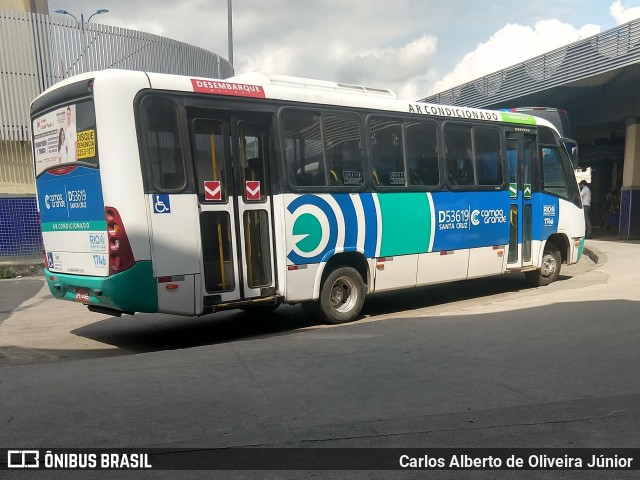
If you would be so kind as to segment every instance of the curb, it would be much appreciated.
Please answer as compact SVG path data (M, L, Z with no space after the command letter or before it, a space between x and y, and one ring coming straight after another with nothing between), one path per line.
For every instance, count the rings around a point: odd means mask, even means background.
M606 255L601 251L594 247L585 245L583 251L584 254L588 257L595 263L598 265L606 263L607 259Z
M44 262L38 258L29 258L13 260L0 260L0 279L5 279L21 277L44 277Z

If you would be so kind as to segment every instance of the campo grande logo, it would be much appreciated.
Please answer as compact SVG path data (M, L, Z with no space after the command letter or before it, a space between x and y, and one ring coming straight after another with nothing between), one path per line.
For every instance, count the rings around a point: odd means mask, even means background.
M476 226L480 224L479 215L480 215L480 211L476 209L477 210L473 210L471 214L471 221L472 225Z

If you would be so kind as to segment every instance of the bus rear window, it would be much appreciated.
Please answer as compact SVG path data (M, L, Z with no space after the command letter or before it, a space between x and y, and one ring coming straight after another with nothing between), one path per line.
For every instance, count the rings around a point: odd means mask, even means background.
M98 155L96 129L95 110L92 99L60 107L33 118L34 143L33 141L35 167L37 176L50 167L54 166L77 163L98 167Z

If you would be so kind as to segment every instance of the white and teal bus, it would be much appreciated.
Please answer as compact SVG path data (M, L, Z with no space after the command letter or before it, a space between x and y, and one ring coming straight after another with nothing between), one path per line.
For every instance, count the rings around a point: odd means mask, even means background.
M557 131L548 122L529 115L397 100L391 91L322 81L249 73L226 81L130 71L108 70L71 77L47 90L32 103L34 162L45 253L47 283L54 297L86 304L90 310L106 313L162 312L184 315L201 315L232 308L272 309L281 303L302 304L329 324L357 319L367 294L520 271L536 286L557 280L562 263L575 264L582 254L585 228L580 198L570 159Z

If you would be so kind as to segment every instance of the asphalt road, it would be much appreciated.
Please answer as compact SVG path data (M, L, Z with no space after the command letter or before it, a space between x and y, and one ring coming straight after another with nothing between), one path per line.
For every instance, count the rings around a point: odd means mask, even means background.
M33 297L42 287L44 280L37 278L24 278L20 279L12 279L0 280L0 324L20 305L28 299Z
M285 307L269 317L258 318L244 312L194 319L166 316L96 317L80 322L68 317L60 337L71 334L68 350L49 348L42 356L23 359L7 356L0 370L0 444L41 447L114 447L209 448L238 446L293 447L638 447L639 442L640 398L638 300L622 298L599 299L594 293L611 285L610 276L585 262L566 270L562 280L546 288L529 289L518 275L375 296L367 302L364 320L339 327L318 326L304 316L300 307ZM234 478L425 478L425 472L349 472L240 472ZM550 472L527 473L528 478L634 478L621 472ZM36 298L21 308L32 315L45 308L53 321L61 311L79 306L62 302L51 305ZM521 478L510 472L474 472L473 478ZM193 472L189 476L229 479L229 473ZM184 478L174 472L155 472L147 478ZM459 472L441 472L429 478L467 478Z

